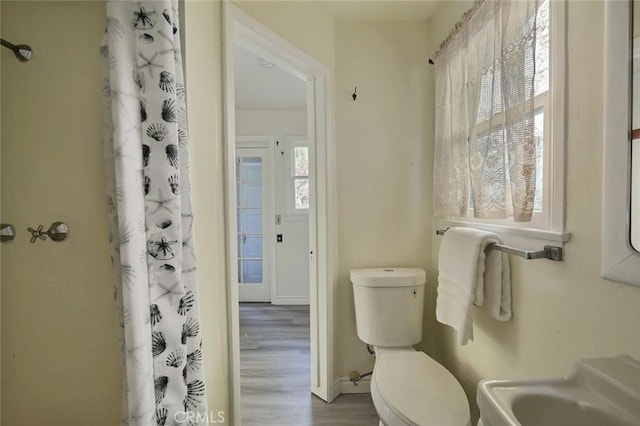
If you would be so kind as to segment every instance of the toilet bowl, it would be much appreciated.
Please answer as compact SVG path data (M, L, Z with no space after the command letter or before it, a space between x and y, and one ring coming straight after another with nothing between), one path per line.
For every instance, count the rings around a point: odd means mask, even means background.
M376 348L376 359L371 386L372 398L382 424L388 426L402 426L406 425L417 426L470 426L470 413L467 398L461 386L450 372L423 352L416 351L412 348L386 351L382 348Z
M415 350L412 345L421 341L424 286L426 279L424 270L416 268L382 268L378 269L359 269L351 271L351 280L353 284L357 330L360 339L374 348L376 358L371 383L371 395L382 426L470 426L470 413L468 401L462 387L448 370L424 353Z

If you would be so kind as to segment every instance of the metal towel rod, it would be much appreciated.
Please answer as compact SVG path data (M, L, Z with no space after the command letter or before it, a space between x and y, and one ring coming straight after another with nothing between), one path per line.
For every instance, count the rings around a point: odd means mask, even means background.
M486 247L522 257L528 260L537 259L547 259L557 261L563 261L563 248L558 246L553 246L545 245L541 251L533 251L523 250L496 243L491 243ZM436 230L436 235L444 235L447 230L448 229Z

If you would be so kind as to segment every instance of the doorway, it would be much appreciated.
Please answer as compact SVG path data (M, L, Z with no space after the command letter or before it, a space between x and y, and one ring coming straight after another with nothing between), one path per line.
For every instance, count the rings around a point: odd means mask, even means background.
M333 381L333 338L332 287L336 281L336 261L337 245L334 177L327 172L334 169L334 160L329 154L333 152L328 119L331 115L332 105L327 91L329 74L328 69L232 4L224 1L225 51L225 167L228 288L229 328L229 351L232 418L237 423L240 418L240 353L238 267L238 244L236 207L237 197L235 170L236 163L234 69L234 49L236 45L241 46L291 74L305 81L307 96L307 127L309 166L309 241L308 245L309 273L310 348L311 392L327 402L332 401L338 393Z

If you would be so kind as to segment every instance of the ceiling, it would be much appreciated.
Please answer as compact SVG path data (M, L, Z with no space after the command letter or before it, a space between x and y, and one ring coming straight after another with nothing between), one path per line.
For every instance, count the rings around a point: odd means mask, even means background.
M236 109L306 109L306 83L274 65L272 68L265 68L259 64L260 58L242 47L236 46L234 51L235 55L235 97Z

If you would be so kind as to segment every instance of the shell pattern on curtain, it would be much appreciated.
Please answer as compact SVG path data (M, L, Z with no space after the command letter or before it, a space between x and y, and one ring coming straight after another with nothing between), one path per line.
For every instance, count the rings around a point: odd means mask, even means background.
M188 158L185 94L178 27L177 0L168 1L108 1L107 6L107 27L101 49L104 77L104 139L111 249L114 278L114 296L119 317L123 370L123 395L121 421L122 425L164 425L204 423L207 411L195 270Z

